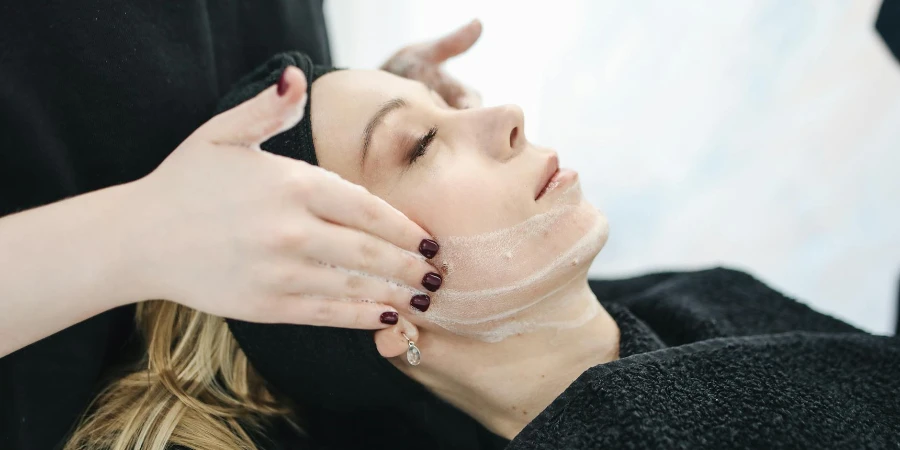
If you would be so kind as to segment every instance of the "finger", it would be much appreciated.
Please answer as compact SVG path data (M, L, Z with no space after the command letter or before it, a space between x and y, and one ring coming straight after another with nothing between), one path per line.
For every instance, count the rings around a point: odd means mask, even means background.
M368 192L365 188L347 181L332 173L326 171L331 176L325 176L311 184L313 192L309 192L303 200L310 212L323 220L357 230L381 239L402 249L431 258L438 252L437 244L428 233L398 210L380 198Z
M282 74L278 83L265 89L254 97L237 106L214 117L199 128L192 137L202 138L215 143L246 146L257 146L271 137L296 125L302 119L307 96L307 81L302 71L290 65Z
M428 85L441 96L449 106L459 109L468 109L463 101L467 99L467 90L464 85L452 77L446 74L442 71L438 69L433 77L431 77L431 84Z
M477 18L466 25L449 34L426 45L423 55L426 60L436 64L458 55L466 51L473 46L480 36L482 32L482 24Z
M459 109L466 109L480 107L482 103L480 95L475 91L469 88L451 76L442 71L438 66L429 65L408 73L407 78L421 82L439 94L449 106Z
M305 270L302 277L298 278L297 285L289 287L292 291L299 294L320 296L330 298L360 301L371 301L393 307L401 311L408 311L411 306L420 311L427 310L431 300L430 296L421 290L417 291L382 278L367 275L358 271L349 270L329 264L317 264Z
M375 330L389 327L396 324L399 319L399 315L395 309L389 306L368 302L348 301L320 298L312 298L305 296L287 296L279 300L280 304L276 307L279 323L288 323L306 325Z
M355 229L324 222L320 227L310 230L310 234L316 236L303 244L303 255L310 259L367 275L389 280L419 291L426 289L433 291L434 285L438 280L427 274L435 274L440 278L434 267L418 254L402 249L379 238Z
M481 96L478 92L464 86L465 92L462 96L457 99L456 104L458 109L465 109L478 108L482 107L483 103Z

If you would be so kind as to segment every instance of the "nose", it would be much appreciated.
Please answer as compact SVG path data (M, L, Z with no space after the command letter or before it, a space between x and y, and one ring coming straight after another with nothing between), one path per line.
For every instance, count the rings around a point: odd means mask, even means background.
M524 127L524 113L518 105L504 105L491 108L488 112L490 120L484 120L484 125L489 127L486 134L489 138L487 145L488 151L492 153L499 159L505 160L514 157L524 149L527 143Z

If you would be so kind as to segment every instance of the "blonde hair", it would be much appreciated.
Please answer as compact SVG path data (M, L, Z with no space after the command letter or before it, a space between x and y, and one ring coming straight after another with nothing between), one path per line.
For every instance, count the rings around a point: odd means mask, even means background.
M224 319L190 309L171 302L155 300L138 304L136 315L137 327L145 339L147 351L138 369L115 381L98 396L66 445L65 450L99 449L110 450L164 450L169 446L178 445L193 449L255 450L256 446L248 433L259 432L272 418L283 417L290 419L290 410L276 402L237 344Z

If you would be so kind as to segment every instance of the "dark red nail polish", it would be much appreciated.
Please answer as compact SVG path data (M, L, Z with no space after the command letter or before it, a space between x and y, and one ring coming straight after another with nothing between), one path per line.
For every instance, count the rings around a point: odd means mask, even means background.
M287 68L282 73L279 79L277 86L277 94L282 97L287 91L289 87L289 84L286 79Z
M429 239L423 239L419 246L419 252L424 256L429 259L433 258L436 254L440 248L436 241Z
M427 311L430 305L431 300L429 296L424 294L420 294L412 297L410 302L411 306L423 312Z
M383 312L380 317L380 321L385 324L394 325L398 323L398 317L399 319L398 313L394 312Z
M441 286L442 282L442 278L439 274L435 273L427 273L422 280L422 285L428 290L432 292L436 291Z

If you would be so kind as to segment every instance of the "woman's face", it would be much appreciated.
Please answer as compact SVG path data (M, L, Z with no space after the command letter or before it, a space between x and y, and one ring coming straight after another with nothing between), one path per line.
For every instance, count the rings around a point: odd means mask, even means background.
M462 259L482 259L482 264L472 264L472 273L490 270L493 274L473 286L473 277L459 278L451 271L445 277L445 288L487 289L525 277L524 271L545 267L551 260L571 247L593 222L604 218L567 185L577 186L577 174L568 173L558 187L538 197L558 167L556 152L532 144L526 139L523 111L515 105L462 110L452 109L435 93L422 84L379 71L346 70L327 74L313 83L311 116L317 156L320 166L366 188L392 205L437 238L444 252L446 247L442 238L475 236L510 228L567 204L570 208L569 217L552 226L536 227L525 245L516 244L518 253L502 255L477 255L479 250L503 253L504 249L472 248ZM595 252L599 250L606 238L605 226ZM589 264L592 256L573 266ZM515 236L526 236L515 230Z
M513 106L459 110L450 108L440 96L421 84L380 71L336 71L316 81L313 91L313 119L315 142L320 165L350 181L360 184L398 209L434 235L470 235L510 226L547 210L550 202L534 201L547 179L548 166L555 163L555 152L532 145L526 140L523 114L520 108Z

